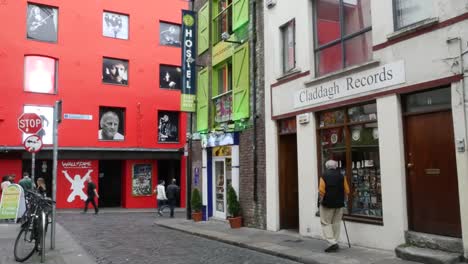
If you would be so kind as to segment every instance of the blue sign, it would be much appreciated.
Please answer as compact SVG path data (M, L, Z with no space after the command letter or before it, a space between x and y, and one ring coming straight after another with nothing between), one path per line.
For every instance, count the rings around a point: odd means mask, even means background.
M194 170L194 185L197 186L198 186L199 180L199 169L197 166Z

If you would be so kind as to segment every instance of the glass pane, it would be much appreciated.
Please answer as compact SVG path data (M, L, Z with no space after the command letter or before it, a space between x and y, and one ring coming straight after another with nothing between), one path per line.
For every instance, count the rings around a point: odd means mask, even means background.
M317 34L317 38L319 46L328 43L341 37L339 7L339 0L317 0L316 13L317 20L316 22Z
M318 73L319 75L323 75L329 73L337 71L343 68L342 61L342 55L341 44L336 44L338 45L335 45L319 51L316 53L317 57L317 61Z
M370 0L344 0L344 30L346 35L348 35L359 31L363 29L371 26L371 15Z
M376 103L371 103L373 104L362 105L349 108L348 109L348 114L349 122L360 122L364 121L377 120L377 114Z
M423 92L408 95L404 97L404 104L405 112L409 113L414 112L419 112L430 111L449 108L451 107L451 96L450 87L445 88Z
M345 67L348 67L354 65L360 64L372 60L372 38L371 31L367 32L344 42L345 48Z
M216 211L220 212L224 212L224 162L222 161L215 161L215 171L216 201Z
M55 90L56 72L56 60L48 57L34 56L26 56L25 59L24 71L25 75L24 80L24 91L31 92L52 94L56 92Z
M351 142L352 171L351 176L351 193L350 198L352 215L361 215L382 218L382 212L381 182L380 171L380 163L378 141L378 130L377 123L373 123L356 126L350 126Z
M344 110L336 110L334 111L324 112L320 114L320 127L343 124L344 122Z
M322 171L325 171L325 167L324 165L326 161L330 160L334 160L338 162L339 167L344 175L346 168L346 151L345 136L344 131L342 127L339 128L325 129L320 131L320 136L322 159Z
M397 29L410 25L430 17L432 16L432 4L433 6L432 0L395 0L396 19L396 23Z
M225 93L233 88L232 87L231 83L232 79L232 67L230 63L224 65L217 71L218 75L218 95Z
M283 45L282 43L283 53L283 72L287 72L295 67L294 34L294 21L290 21L289 23L282 28L282 37Z

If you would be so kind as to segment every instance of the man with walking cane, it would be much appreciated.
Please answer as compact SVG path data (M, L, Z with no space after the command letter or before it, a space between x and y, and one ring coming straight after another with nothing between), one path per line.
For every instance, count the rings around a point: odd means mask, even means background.
M319 189L320 199L319 197L320 209L320 217L323 234L329 245L324 251L328 253L337 251L339 249L338 242L340 235L340 230L343 213L343 209L346 197L349 193L349 186L346 179L337 168L338 168L338 162L334 160L328 160L325 164L326 169L325 172L320 179Z

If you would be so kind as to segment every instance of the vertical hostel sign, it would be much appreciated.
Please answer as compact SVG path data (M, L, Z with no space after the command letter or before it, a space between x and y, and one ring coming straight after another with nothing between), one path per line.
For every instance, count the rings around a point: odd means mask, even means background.
M196 63L195 59L196 51L196 25L195 12L188 10L182 10L182 34L183 39L182 54L182 82L181 105L181 111L190 112L195 112L196 108L195 106L196 90Z

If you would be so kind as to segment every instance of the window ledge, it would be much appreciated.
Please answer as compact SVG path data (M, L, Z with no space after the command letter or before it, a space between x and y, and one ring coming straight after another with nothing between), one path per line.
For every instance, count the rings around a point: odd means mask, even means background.
M438 17L434 17L432 18L428 18L410 25L400 29L386 36L388 40L392 40L409 34L422 29L429 27L438 23L439 23L439 19Z
M353 72L359 71L376 66L380 64L380 60L373 60L361 64L348 67L342 70L324 75L311 80L304 83L306 87L309 87L318 83L331 79L335 79L342 76L347 75Z
M214 100L224 96L228 94L231 94L232 92L232 90L230 90L226 92L212 97L211 99Z
M277 81L281 81L293 75L297 74L301 72L301 69L299 68L293 68L293 69L285 73L284 73L280 76L276 78Z

